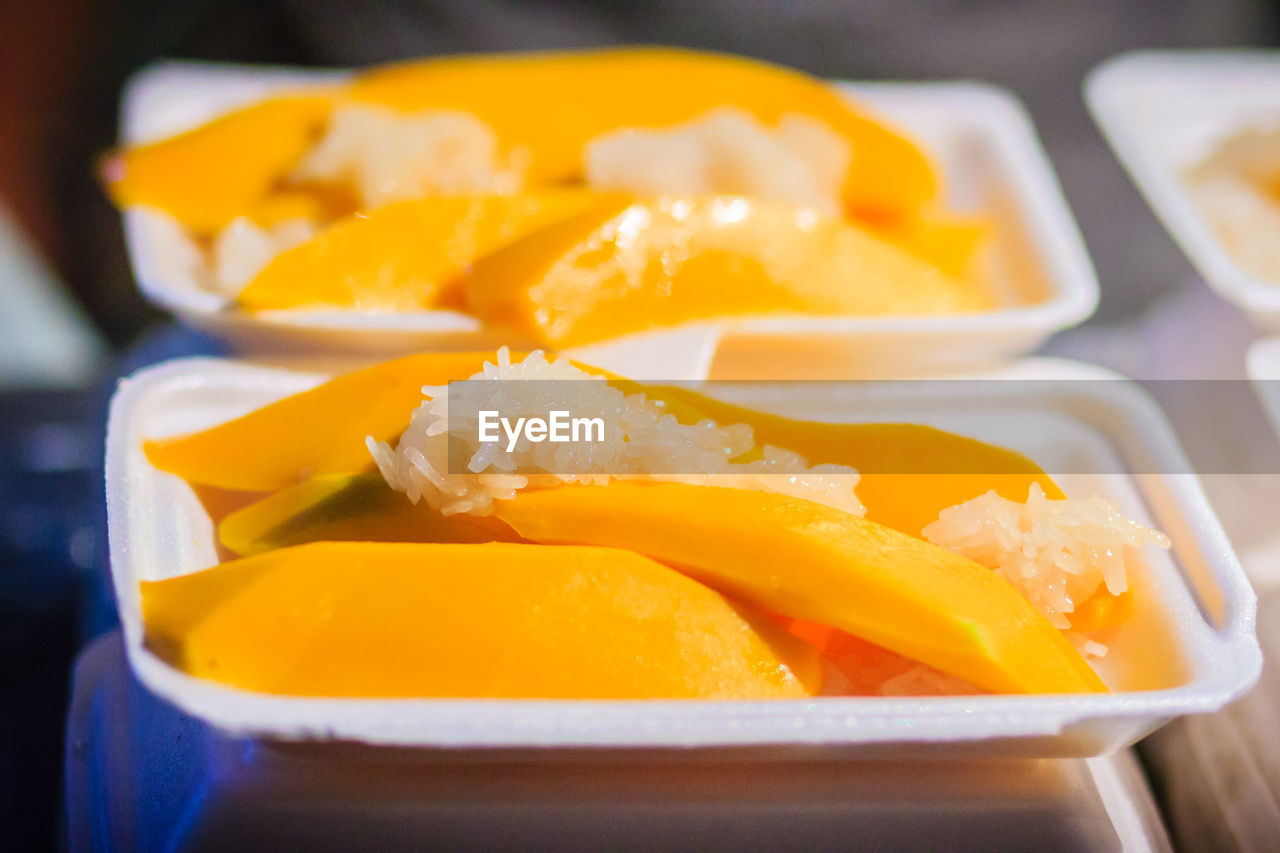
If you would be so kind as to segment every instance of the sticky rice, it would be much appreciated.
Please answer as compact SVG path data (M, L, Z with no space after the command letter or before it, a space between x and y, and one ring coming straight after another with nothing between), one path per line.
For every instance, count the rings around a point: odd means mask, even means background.
M1280 283L1280 123L1267 128L1250 128L1222 142L1213 154L1187 173L1187 184L1193 198L1226 250L1243 269L1264 280Z
M1138 549L1147 543L1170 548L1169 538L1121 515L1115 505L1101 498L1050 500L1038 484L1032 484L1026 503L1007 500L993 491L942 511L938 519L923 530L924 538L1000 573L1059 629L1070 629L1070 613L1102 587L1114 596L1128 590L1127 562L1137 559Z
M479 442L478 422L470 414L450 420L447 388L427 386L422 390L429 398L412 415L411 423L395 447L368 438L369 448L386 482L415 502L423 500L444 514L489 514L495 501L512 499L520 489L572 484L604 485L612 480L637 479L709 485L773 492L804 498L862 516L865 511L855 492L859 474L853 468L836 465L809 466L801 455L766 445L759 460L735 462L755 446L752 427L744 424L721 426L709 419L690 426L682 423L643 393L625 394L600 378L576 368L565 359L549 359L538 351L513 364L503 347L495 364L487 364L472 380L555 380L494 383L494 393L481 407L507 412L544 413L554 410L604 412L611 427L600 442L563 444L533 443L522 437L510 454L498 442ZM450 473L450 438L466 443L467 473ZM656 469L677 473L650 473Z
M851 155L847 142L821 122L804 116L784 116L775 128L769 128L744 111L723 107L685 124L667 129L627 129L603 135L589 142L584 153L587 183L597 189L624 191L647 196L702 194L740 195L793 204L835 216L842 210L841 197Z
M238 217L219 232L213 240L202 273L209 288L229 296L238 295L276 255L311 238L316 232L316 224L306 219L291 219L269 226L261 226L244 217Z
M519 150L503 155L495 132L470 113L447 111L401 114L384 106L358 105L335 109L326 132L295 169L292 178L299 183L344 184L352 187L365 210L394 201L444 194L517 192L523 185L523 157Z

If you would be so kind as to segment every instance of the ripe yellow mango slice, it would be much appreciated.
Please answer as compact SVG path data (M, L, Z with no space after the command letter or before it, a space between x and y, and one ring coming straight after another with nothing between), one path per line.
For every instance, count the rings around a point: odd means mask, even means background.
M799 72L744 58L674 49L636 48L617 50L454 57L391 66L358 76L353 83L272 98L230 113L182 135L110 154L103 165L103 179L118 206L147 205L164 210L198 233L211 234L250 208L292 170L337 103L383 103L403 111L454 110L471 113L495 130L505 150L520 149L529 159L528 185L564 184L582 178L584 146L592 139L624 127L661 128L687 122L723 105L735 106L772 125L785 115L805 115L821 121L849 142L852 156L843 195L850 215L894 215L912 211L936 196L938 179L928 158L912 141L875 119L827 84Z
M310 390L281 399L226 423L194 434L146 441L143 448L152 465L193 483L240 491L274 491L315 475L368 471L374 465L365 444L365 436L394 441L407 428L413 411L423 402L422 387L467 378L481 370L492 353L423 353L390 361L337 377Z
M630 48L582 51L452 57L404 63L369 72L356 79L348 95L354 100L382 103L407 112L434 109L467 111L492 127L506 146L523 146L530 155L529 179L534 182L556 182L582 178L584 145L600 135L625 127L660 128L687 122L721 106L733 106L772 126L784 115L805 115L823 122L848 142L852 155L843 195L850 213L911 211L936 195L938 182L932 164L916 144L876 119L826 83L796 71L746 58L669 48Z
M753 427L756 449L738 461L752 461L766 444L800 453L811 464L844 464L860 471L857 494L867 509L867 518L918 538L925 526L937 520L940 511L994 490L1010 500L1025 501L1031 484L1038 483L1052 500L1066 497L1057 484L1032 460L1023 454L924 425L905 423L836 423L798 420L734 405L679 386L636 386L636 390L667 401L670 412L684 424L708 417L723 425L745 422Z
M853 224L785 205L733 196L700 196L617 202L613 211L603 207L562 221L477 260L463 281L469 309L483 321L557 349L618 335L716 316L758 314L881 315L941 314L989 309L991 298L979 288L953 278Z
M620 483L599 487L566 487L518 494L514 500L497 502L494 513L524 537L537 542L600 545L630 549L678 568L721 591L775 613L831 626L999 693L1074 693L1106 691L1105 685L1068 641L1002 577L970 560L887 527L808 501L760 492L678 484Z
M850 466L861 472L856 494L867 509L865 518L915 537L945 509L965 502L993 490L1009 500L1025 501L1032 483L1038 484L1051 500L1067 497L1055 481L1034 461L1020 453L924 425L905 423L836 423L796 420L737 406L679 386L648 386L611 378L611 382L628 393L642 392L665 403L666 408L680 423L691 424L708 417L723 425L745 422L753 427L755 449L738 461L758 459L765 444L798 452L812 465L829 463ZM1133 611L1133 586L1117 598L1103 586L1069 616L1074 630L1086 633L1126 622Z
M314 223L325 222L346 214L352 207L351 203L341 197L340 193L329 192L317 187L273 190L258 200L244 214L248 219L261 226L271 226L290 220L303 219Z
M350 475L329 475L317 477L279 491L227 515L217 527L220 544L239 556L250 556L268 551L318 541L477 543L519 540L511 529L495 518L464 515L443 516L423 502L414 504L402 493L392 490L378 473Z
M253 691L304 696L648 699L653 698L799 698L820 689L817 650L735 606L710 589L638 554L612 549L504 544L462 545L323 542L275 551L167 580L141 584L148 646L190 675Z
M993 230L990 222L982 217L931 210L923 210L911 215L869 222L869 227L872 232L926 262L937 267L949 276L960 278L972 273L975 261L982 247L990 240Z
M119 207L142 205L161 209L197 233L212 234L236 217L248 213L296 163L321 129L332 105L333 90L325 89L267 100L227 114L204 125L174 137L112 153L102 162L102 176L112 198Z
M369 213L353 214L320 232L315 237L274 257L237 297L241 305L252 310L331 306L370 311L417 311L436 307L450 280L475 259L511 241L602 202L599 195L587 191L565 189L509 195L472 195L422 198L388 204Z

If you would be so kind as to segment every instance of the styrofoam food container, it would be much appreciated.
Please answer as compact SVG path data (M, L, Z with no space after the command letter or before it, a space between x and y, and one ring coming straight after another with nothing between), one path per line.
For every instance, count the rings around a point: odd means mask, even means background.
M67 848L73 853L103 850L419 850L424 838L449 849L651 849L657 837L663 849L847 849L853 837L861 850L935 849L988 851L1009 850L1170 851L1168 840L1140 767L1128 751L1105 757L1040 761L828 761L804 755L794 760L708 760L697 751L671 755L576 755L572 761L477 759L473 756L353 746L304 748L230 736L188 717L140 687L128 669L121 635L116 631L90 644L76 661L66 737L65 803Z
M1099 126L1149 204L1208 284L1225 298L1239 305L1266 329L1280 329L1280 284L1265 281L1241 268L1219 240L1191 197L1184 176L1187 170L1212 153L1219 142L1256 123L1268 124L1280 118L1280 51L1245 50L1215 51L1145 51L1126 54L1107 60L1090 73L1085 84L1086 99Z
M130 664L144 685L193 716L233 733L284 739L331 739L414 747L503 749L685 747L764 750L822 747L822 755L896 755L1079 756L1103 753L1127 745L1174 716L1219 708L1255 681L1261 661L1254 630L1255 598L1193 475L1123 475L1120 471L1188 471L1169 428L1145 397L1122 393L1123 383L1050 383L1042 400L1027 392L1027 383L983 383L986 395L975 399L971 383L956 401L918 395L869 396L859 410L834 412L821 387L797 383L793 397L768 397L796 417L933 423L1023 450L1051 471L1104 471L1058 478L1071 493L1108 495L1129 515L1164 530L1174 542L1173 557L1148 548L1134 617L1116 637L1099 671L1119 689L1108 695L891 698L829 697L780 701L584 701L311 699L251 693L194 678L171 667L144 647L138 581L185 574L216 563L212 523L184 481L151 467L141 450L142 439L203 428L316 384L322 376L229 361L188 359L145 370L122 382L111 405L106 463L111 567ZM1095 369L1048 362L1019 368L1071 378L1111 377ZM1125 662L1171 662L1164 672L1128 670Z
M722 342L727 350L718 369L735 376L753 370L781 375L797 371L808 377L822 365L833 375L976 367L1033 349L1054 332L1084 321L1097 305L1098 287L1085 248L1027 114L1011 94L990 86L965 82L837 84L919 139L938 158L951 200L959 209L981 210L993 217L998 234L993 271L1001 307L979 315L942 317L734 318L699 324L676 339L681 354L707 358ZM134 274L146 299L193 325L226 339L243 352L300 348L389 352L419 349L472 349L500 344L471 317L451 311L375 314L352 311L287 310L252 314L231 308L225 298L200 288L182 267L173 229L153 213L137 207L125 213L126 240ZM199 124L231 108L293 86L342 78L342 73L166 61L149 67L132 77L122 101L122 142L135 143L160 138ZM632 369L674 346L662 333L646 333L594 344L583 358L630 375L654 375ZM803 340L800 350L787 344Z

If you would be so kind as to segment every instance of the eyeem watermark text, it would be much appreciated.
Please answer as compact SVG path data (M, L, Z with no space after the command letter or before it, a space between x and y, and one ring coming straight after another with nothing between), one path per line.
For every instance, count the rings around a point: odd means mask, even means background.
M554 443L604 442L605 423L602 417L572 417L570 412L561 410L550 411L547 418L533 417L518 417L513 420L502 415L497 410L479 410L478 415L478 440L483 443L492 443L501 441L500 429L507 439L506 452L511 453L522 436L532 443L547 441Z

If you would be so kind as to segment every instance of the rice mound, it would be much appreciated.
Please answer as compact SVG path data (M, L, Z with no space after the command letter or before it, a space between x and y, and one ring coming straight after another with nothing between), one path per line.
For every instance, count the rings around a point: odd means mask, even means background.
M1243 269L1263 280L1280 283L1280 200L1268 197L1258 186L1234 172L1206 171L1189 177L1189 186L1196 203L1227 251Z
M236 296L279 254L308 240L317 232L316 223L306 219L291 219L268 226L261 226L244 217L238 217L222 229L214 238L204 263L202 273L209 288L229 296Z
M521 436L512 454L505 453L505 443L480 443L476 419L470 415L449 421L447 388L426 386L422 392L429 397L413 414L410 425L394 448L369 436L366 443L386 482L415 502L423 500L444 514L489 514L495 500L511 500L520 489L575 484L604 485L614 479L676 482L772 492L815 501L860 516L866 512L854 491L859 478L856 469L837 465L809 466L802 456L787 450L765 445L761 459L743 463L732 461L754 447L753 428L742 423L723 427L708 419L693 425L682 424L642 393L626 394L562 359L551 360L540 352L530 353L522 362L512 363L505 347L498 351L497 364L487 363L473 380L570 380L557 382L494 382L494 392L480 407L501 411L540 414L554 410L603 412L615 430L598 443L534 443ZM466 442L469 474L449 473L450 436ZM653 474L654 467L683 473Z
M852 153L847 142L819 120L797 115L783 116L775 129L769 128L744 111L722 107L685 124L662 130L626 129L606 134L588 142L584 154L587 183L594 188L653 196L697 194L723 194L756 197L815 209L832 216L839 215L843 188Z
M303 158L291 177L295 182L350 183L365 209L395 201L444 194L483 193L513 193L522 187L525 158L519 150L505 158L500 154L498 138L492 129L468 112L432 111L404 115L389 108L375 105L356 105L335 109L324 135Z
M994 491L946 509L922 533L927 540L999 572L1059 629L1070 629L1069 613L1103 586L1115 596L1128 590L1127 561L1136 557L1137 549L1146 544L1170 548L1169 538L1123 516L1113 504L1101 498L1050 500L1038 484L1032 484L1025 504L1003 498ZM1106 651L1094 645L1083 649L1097 655Z
M1226 249L1243 269L1265 280L1280 283L1280 122L1270 127L1251 128L1223 141L1212 155L1187 173L1187 185L1197 205Z

